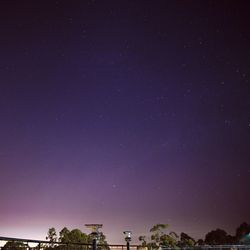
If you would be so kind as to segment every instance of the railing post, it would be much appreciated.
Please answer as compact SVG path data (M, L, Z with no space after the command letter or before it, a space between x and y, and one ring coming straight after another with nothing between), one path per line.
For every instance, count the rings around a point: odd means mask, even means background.
M126 246L127 244L127 250L130 250L130 244L128 240Z
M132 232L130 231L124 231L123 233L125 236L125 240L127 244L126 243L127 249L128 250L130 250L130 244Z
M93 238L92 245L92 250L97 250L97 239L95 238Z

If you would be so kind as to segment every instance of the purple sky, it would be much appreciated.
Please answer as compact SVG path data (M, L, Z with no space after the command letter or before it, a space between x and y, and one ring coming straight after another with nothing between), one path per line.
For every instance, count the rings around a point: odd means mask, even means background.
M170 229L179 233L183 231L196 238L204 237L207 232L218 227L232 233L242 221L250 222L248 189L250 178L250 45L249 6L247 2L209 1L86 1L25 1L2 1L0 11L0 228L0 236L44 239L49 227L54 226L59 232L65 225L70 229L79 228L85 232L85 223L104 223L103 232L107 235L109 243L123 243L122 231L129 229L133 231L134 243L139 235L145 235L155 223L170 223Z

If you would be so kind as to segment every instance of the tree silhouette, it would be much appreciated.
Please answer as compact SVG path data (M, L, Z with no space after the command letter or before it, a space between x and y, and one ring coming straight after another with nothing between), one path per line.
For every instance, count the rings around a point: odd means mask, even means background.
M225 230L219 229L215 229L217 230L213 230L206 234L205 239L205 243L209 245L220 245L227 244L228 242L228 235Z
M247 239L246 237L250 232L250 225L247 223L245 222L241 224L236 230L236 240L238 243L242 243L243 242Z
M195 240L187 234L183 232L180 235L180 241L178 245L181 247L193 247L195 244Z
M9 241L0 249L5 250L25 250L27 249L27 245L25 244L21 241Z
M50 246L52 247L54 246L54 242L58 241L57 240L57 235L56 231L54 227L50 228L49 228L46 238L46 239L50 241Z

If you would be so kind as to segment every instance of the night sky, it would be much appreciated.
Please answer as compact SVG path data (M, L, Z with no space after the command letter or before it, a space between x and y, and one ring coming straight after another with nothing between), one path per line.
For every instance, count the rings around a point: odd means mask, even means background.
M217 226L232 234L242 221L250 222L249 204L250 156L250 6L247 1L63 1L7 1L0 2L0 232L1 236L45 239L49 227L53 226L59 231L66 225L69 229L78 228L86 232L85 223L104 223L103 231L110 243L123 243L123 230L133 230L133 243L139 235L145 235L155 223L169 223L170 229L179 233L183 231L198 239Z

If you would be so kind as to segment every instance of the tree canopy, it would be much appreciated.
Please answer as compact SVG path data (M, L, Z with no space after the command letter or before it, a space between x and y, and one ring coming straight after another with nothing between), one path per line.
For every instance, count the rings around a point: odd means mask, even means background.
M247 235L249 235L250 231L250 225L247 223L245 222L241 224L236 230L236 238L237 242L241 243L245 242L246 243L248 238Z
M219 229L215 229L217 230L213 230L206 234L205 239L205 243L209 245L222 245L227 244L228 235L225 230Z
M25 250L27 249L27 245L20 241L9 241L0 249L5 250Z
M224 230L218 228L207 233L204 240L202 239L196 240L187 234L183 232L179 235L173 231L168 233L166 232L169 228L169 224L157 224L153 226L150 230L150 236L148 240L146 236L139 236L139 240L142 246L151 249L157 249L162 246L173 248L181 248L198 246L205 245L222 245L245 244L250 244L250 225L244 222L236 230L235 235L230 235Z
M59 232L59 236L58 241L63 244L62 245L60 244L56 246L55 245L56 239L57 241L57 235L56 231L54 227L50 228L49 228L46 239L47 239L52 243L48 246L51 248L52 247L58 249L56 250L64 249L65 244L66 245L68 250L72 249L83 250L87 249L87 246L83 245L85 244L91 244L93 239L92 240L92 235L90 234L83 233L80 229L76 229L70 230L66 227L65 227ZM106 236L101 232L100 232L98 240L98 245L102 245L101 249L106 249L108 248L108 244L106 240Z

